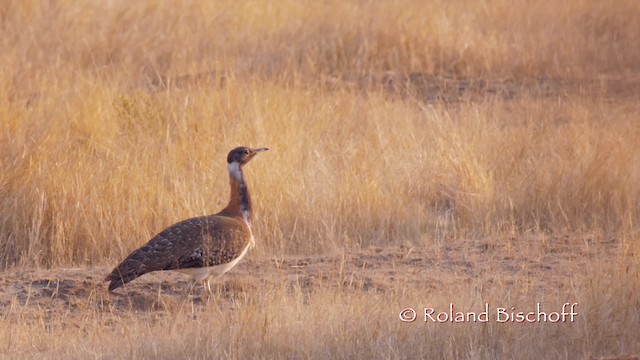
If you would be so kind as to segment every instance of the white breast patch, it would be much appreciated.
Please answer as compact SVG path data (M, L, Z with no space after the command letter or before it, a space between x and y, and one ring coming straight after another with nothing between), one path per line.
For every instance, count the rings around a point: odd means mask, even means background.
M240 260L245 256L248 250L251 245L251 243L245 247L240 255L231 261L227 263L208 267L198 268L191 268L179 269L173 270L185 274L192 276L194 281L198 282L203 280L210 276L217 277L225 273L230 270L237 265Z

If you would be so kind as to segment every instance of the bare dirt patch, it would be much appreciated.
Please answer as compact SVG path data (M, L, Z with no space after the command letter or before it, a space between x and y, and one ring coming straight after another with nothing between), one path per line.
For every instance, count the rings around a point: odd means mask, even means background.
M265 287L282 286L292 289L299 288L308 293L313 293L314 289L327 287L347 291L369 293L395 293L399 287L418 288L437 293L461 283L479 281L491 286L526 286L532 294L568 290L577 277L586 276L583 270L596 256L599 261L613 260L618 252L617 240L602 241L588 236L545 237L517 238L459 241L441 245L420 247L408 245L390 248L374 248L331 255L315 256L290 256L282 258L261 258L250 256L230 272L213 282L216 301L229 303L235 297L256 292ZM5 316L17 313L9 310L19 305L21 319L28 319L31 312L35 314L63 312L72 317L85 311L97 311L120 316L124 315L162 313L170 310L180 303L189 287L188 277L172 272L158 272L144 275L112 293L106 291L106 283L102 281L112 266L103 265L94 267L47 269L10 269L3 272L0 281L0 307ZM189 301L197 307L210 300L201 286L196 286Z
M328 84L344 84L360 90L381 89L386 93L396 96L402 99L411 99L423 103L443 102L448 103L454 103L462 101L478 101L488 98L511 99L525 97L529 98L562 97L579 94L580 96L614 98L618 100L628 98L633 99L640 96L640 79L637 75L631 76L603 76L591 78L563 78L544 76L525 79L473 78L439 75L417 72L408 73L395 71L373 72L365 76L361 76L349 74L325 77L324 81Z

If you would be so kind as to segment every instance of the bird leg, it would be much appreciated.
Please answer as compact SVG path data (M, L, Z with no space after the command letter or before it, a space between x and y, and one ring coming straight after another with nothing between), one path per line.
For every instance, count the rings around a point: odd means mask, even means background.
M214 295L211 289L211 285L210 282L212 278L212 275L208 275L203 281L203 285L204 289L208 292L208 294L212 296Z
M185 299L188 299L192 293L197 283L196 281L191 281L188 285L185 294Z

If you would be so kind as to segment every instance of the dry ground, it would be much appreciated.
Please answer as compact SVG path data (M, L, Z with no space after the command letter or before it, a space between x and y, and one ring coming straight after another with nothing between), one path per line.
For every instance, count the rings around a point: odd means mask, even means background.
M498 246L480 240L426 248L417 248L409 244L394 248L375 248L364 251L352 251L333 255L260 259L253 255L231 272L211 283L218 285L219 300L224 301L240 294L258 295L262 289L282 286L288 289L299 287L306 293L311 293L319 287L335 287L382 294L390 292L399 285L436 292L454 287L458 282L481 281L491 283L498 278L506 287L525 286L535 293L562 291L570 292L568 280L582 280L589 274L583 270L597 257L602 262L618 260L619 246L615 240L606 241L606 246L596 244L593 237L568 236L551 238L536 244L527 244L524 238L507 238ZM188 287L188 277L172 272L158 272L146 275L112 293L105 292L104 278L112 268L96 267L61 269L25 269L4 271L1 283L3 287L1 304L6 307L14 301L28 309L32 307L50 312L70 311L73 318L76 310L93 307L120 315L133 310L162 311L166 300L170 304L179 299ZM202 287L194 289L197 303L207 297Z
M13 357L56 358L62 354L74 357L126 358L260 358L273 356L290 358L309 357L351 358L355 357L392 358L436 357L441 358L536 358L545 357L586 358L593 356L632 358L631 354L638 352L637 334L620 331L638 325L640 304L635 295L640 288L640 273L634 255L617 239L598 239L591 235L544 237L529 235L484 241L471 239L429 247L402 246L353 251L330 255L271 258L252 256L215 283L213 297L197 288L188 300L183 295L189 284L184 276L170 272L149 274L110 294L101 279L111 270L106 266L65 269L13 269L2 272L0 303L5 330L0 345L2 356ZM534 311L538 301L546 312L560 311L563 303L578 303L576 322L497 323L492 313L489 323L445 324L425 323L420 315L414 323L404 323L398 318L401 309L433 307L444 312L452 302L457 311L481 311L487 302L490 309L515 307L516 311ZM628 282L622 288L612 282L621 280ZM35 329L40 334L37 338L30 335Z

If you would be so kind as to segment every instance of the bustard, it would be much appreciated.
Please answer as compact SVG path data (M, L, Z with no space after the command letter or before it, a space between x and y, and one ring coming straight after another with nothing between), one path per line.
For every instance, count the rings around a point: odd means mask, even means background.
M250 247L256 246L251 228L252 218L252 206L249 191L243 175L242 167L256 155L269 149L259 148L237 147L229 152L227 160L231 191L228 205L221 211L215 214L187 219L166 228L141 247L133 252L116 267L104 280L110 281L109 290L111 291L149 272L165 270L173 270L192 275L194 284L203 280L207 290L211 292L209 281L212 276L219 276L233 268L245 255Z

